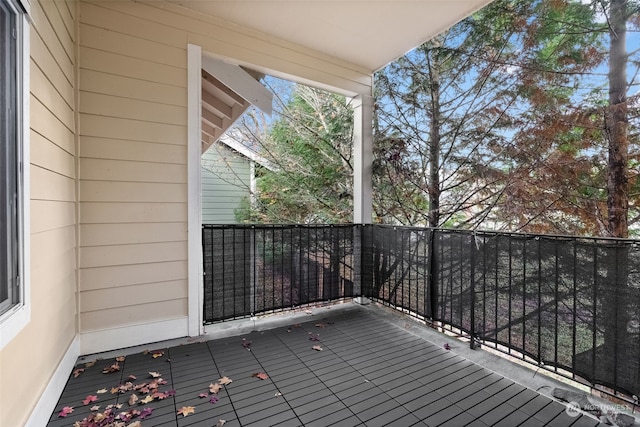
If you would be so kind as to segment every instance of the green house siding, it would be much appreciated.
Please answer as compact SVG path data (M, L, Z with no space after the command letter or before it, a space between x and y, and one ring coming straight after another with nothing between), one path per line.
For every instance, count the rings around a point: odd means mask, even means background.
M202 222L206 224L231 224L236 222L234 211L239 207L242 200L250 196L251 170L250 160L243 156L217 143L202 155Z

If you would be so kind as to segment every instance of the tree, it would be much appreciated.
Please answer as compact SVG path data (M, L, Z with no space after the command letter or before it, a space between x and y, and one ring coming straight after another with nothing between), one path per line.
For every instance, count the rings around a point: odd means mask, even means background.
M378 73L378 105L376 127L379 140L401 148L402 169L396 168L394 179L411 183L415 189L403 211L413 210L417 217L421 206L429 205L423 221L432 226L478 227L569 234L605 234L608 226L606 176L601 88L604 84L600 68L606 57L605 41L606 27L597 21L599 16L590 5L572 1L527 1L506 0L495 2L430 42ZM395 217L402 220L411 217L406 214Z
M240 219L271 223L342 223L351 221L352 211L352 142L353 115L345 97L301 85L295 85L290 97L281 101L278 107L278 117L264 129L262 133L254 132L252 136L260 146L261 152L277 169L273 171L259 169L258 191L255 209L239 212Z

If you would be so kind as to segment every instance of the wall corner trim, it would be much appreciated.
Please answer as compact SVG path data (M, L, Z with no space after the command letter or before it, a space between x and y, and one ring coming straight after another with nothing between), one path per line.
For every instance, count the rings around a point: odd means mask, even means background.
M80 355L80 336L76 335L72 341L54 373L40 397L35 407L25 425L27 427L39 427L47 424L52 414L73 369Z

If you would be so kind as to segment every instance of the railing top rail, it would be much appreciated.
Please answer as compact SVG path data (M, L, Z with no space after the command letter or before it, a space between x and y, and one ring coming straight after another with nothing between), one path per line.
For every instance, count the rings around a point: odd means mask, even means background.
M289 224L285 223L276 224L260 223L252 224L202 224L203 228L225 229L268 228L346 228L355 226L394 229L414 230L419 231L429 230L460 234L465 234L479 236L509 236L527 239L547 239L592 242L616 242L636 245L640 245L640 238L620 238L601 236L577 236L557 234L540 234L521 232L516 232L489 230L471 230L437 227L395 225L391 224L363 224L349 223L327 224L297 224L293 223Z

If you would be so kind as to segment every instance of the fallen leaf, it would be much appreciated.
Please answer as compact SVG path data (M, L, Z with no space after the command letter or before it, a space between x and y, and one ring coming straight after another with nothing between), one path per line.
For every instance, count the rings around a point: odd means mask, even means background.
M142 427L142 423L141 422L137 420L127 425L126 427Z
M226 376L224 376L218 380L218 383L222 385L227 385L233 382L231 379Z
M325 323L317 323L316 322L315 327L322 328L326 328L327 326L327 324Z
M319 345L315 345L311 348L314 350L318 351L322 351L324 349Z
M212 383L209 385L209 389L210 393L216 394L222 389L222 385L219 383Z
M119 387L112 387L110 391L111 391L111 394L115 394L119 392Z
M90 410L93 411L98 411L100 409L100 405L95 405L91 407Z
M93 360L85 363L85 368L88 368L94 366L96 364L97 360Z
M147 395L147 396L139 402L142 404L146 404L152 402L154 400L152 396L151 395Z
M108 390L105 388L104 388L97 390L96 393L99 394L103 394L107 392Z
M102 369L104 370L102 371L104 374L113 373L120 371L120 366L117 362L113 364Z
M161 376L162 375L158 372L149 372L149 375L153 378L160 378Z
M444 344L444 349L447 350L451 350L451 346L447 343Z
M195 412L195 407L191 406L187 406L179 409L177 412L178 415L183 415L184 418L190 414L196 413Z
M83 405L87 405L98 400L98 397L95 395L89 395L82 401Z
M139 399L135 393L134 393L129 397L128 402L128 404L131 406L135 405L138 401Z
M214 427L222 427L226 422L225 420L221 419L220 418Z
M154 359L157 358L161 357L165 354L164 353L163 351L157 351L153 353L152 356Z
M73 407L65 406L60 412L58 415L58 417L65 417L73 412Z
M139 416L140 419L144 419L148 416L152 414L154 408L148 407L142 410Z
M275 398L276 397L282 396L282 393L278 392L276 392L275 394Z
M212 395L209 400L210 403L213 404L217 403L219 400L218 396Z
M124 362L125 360L125 356L119 356L114 359L118 362Z
M251 341L244 338L242 338L242 346L248 350L250 351L251 343Z
M258 372L260 373L254 373L253 372L252 377L255 377L259 379L264 380L268 379L269 377L266 373L262 372Z
M134 381L138 378L134 375L129 375L128 379L132 381Z
M73 371L73 377L76 378L86 369L83 368L79 368Z
M309 338L309 340L314 341L320 341L320 337L319 334L314 334L316 335L311 334Z
M122 408L123 404L124 403L117 403L119 404L115 404L114 406L117 410L118 409Z
M295 328L300 328L302 325L299 323L295 324L292 326Z
M306 310L305 313L309 315L312 315L313 314L311 310Z
M209 394L207 393L201 393L197 396L200 398L205 398L209 397Z

